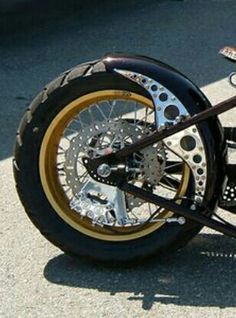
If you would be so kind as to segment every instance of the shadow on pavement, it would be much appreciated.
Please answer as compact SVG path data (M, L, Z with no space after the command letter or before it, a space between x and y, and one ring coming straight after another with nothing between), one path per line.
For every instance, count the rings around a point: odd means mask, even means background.
M174 254L157 259L150 260L145 264L129 268L119 267L105 267L100 264L93 263L86 261L74 259L63 254L51 259L46 266L44 270L44 276L51 283L80 288L93 289L103 292L106 292L115 297L116 293L127 293L128 300L141 302L143 309L149 310L155 302L166 304L170 304L190 306L199 306L232 307L236 307L236 263L235 240L217 235L200 234L184 249Z
M12 146L19 121L32 98L41 90L43 86L63 71L85 61L94 59L102 55L106 52L119 51L148 55L166 62L180 70L200 86L213 82L225 77L232 69L232 65L226 61L218 57L217 53L220 48L227 44L234 44L236 28L235 20L236 6L235 1L166 1L140 0L100 1L44 0L40 1L30 0L15 0L11 5L6 0L0 3L0 109L0 124L1 128L0 141L1 146L0 161L12 155Z

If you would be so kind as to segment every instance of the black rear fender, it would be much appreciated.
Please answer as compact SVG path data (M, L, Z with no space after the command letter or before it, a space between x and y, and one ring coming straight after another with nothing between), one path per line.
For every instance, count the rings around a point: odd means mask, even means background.
M209 101L199 88L194 84L185 76L173 68L157 60L143 56L116 54L107 54L102 61L105 65L108 72L116 72L115 69L131 71L144 75L158 82L162 85L170 90L186 107L190 115L195 114L212 106ZM201 127L200 131L204 136L204 140L206 151L208 154L207 164L209 173L208 176L207 186L208 188L206 202L212 209L211 202L215 205L216 200L219 196L221 192L225 177L225 172L227 149L224 135L224 131L217 117L215 116L197 125ZM146 89L143 94L147 94ZM123 75L117 74L118 77Z

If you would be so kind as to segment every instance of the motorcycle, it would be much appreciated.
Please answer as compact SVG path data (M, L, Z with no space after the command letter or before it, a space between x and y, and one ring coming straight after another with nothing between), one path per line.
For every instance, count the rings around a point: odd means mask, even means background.
M228 148L236 148L236 127L223 128L218 119L218 115L236 106L236 96L218 104L213 107L201 90L185 76L170 66L149 57L118 54L107 54L103 58L79 65L65 72L51 82L35 97L21 121L17 134L14 152L13 167L17 190L22 203L30 219L47 239L66 253L106 261L133 261L155 254L178 249L185 245L205 226L232 237L236 238L236 227L216 213L217 206L232 214L236 214L236 165L228 163ZM236 61L236 48L225 47L220 53L231 59ZM236 88L236 73L232 73L229 78L231 84Z

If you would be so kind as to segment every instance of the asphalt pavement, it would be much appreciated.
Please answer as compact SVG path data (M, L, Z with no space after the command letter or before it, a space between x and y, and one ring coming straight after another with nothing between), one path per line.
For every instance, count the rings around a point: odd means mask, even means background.
M181 317L236 318L236 241L212 231L205 229L184 249L161 259L155 258L137 266L121 267L111 267L79 259L72 259L46 241L32 225L25 214L15 191L11 167L12 149L16 130L21 117L32 99L42 87L59 73L80 63L97 58L108 52L120 51L151 56L170 64L185 74L204 90L213 104L236 93L228 84L226 77L236 66L218 56L217 52L223 45L236 45L236 2L232 0L213 0L159 1L155 0L85 1L60 1L52 0L32 1L17 0L0 2L0 190L1 216L0 239L0 317L159 317ZM231 125L235 122L236 110L220 116L224 125Z

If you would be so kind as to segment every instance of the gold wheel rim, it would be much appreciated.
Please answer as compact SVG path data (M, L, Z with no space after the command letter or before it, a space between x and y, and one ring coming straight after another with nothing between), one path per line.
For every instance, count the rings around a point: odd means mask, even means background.
M39 163L39 170L41 182L46 196L49 202L55 211L65 222L78 231L84 234L97 239L109 241L124 241L137 239L147 235L155 231L159 228L163 226L165 222L150 223L145 226L132 226L130 231L126 229L125 233L115 231L112 227L105 227L92 226L91 219L84 217L82 220L78 213L72 210L69 205L69 201L64 192L60 184L57 172L56 161L56 156L60 139L66 126L72 118L85 108L92 104L102 100L113 99L127 99L136 101L148 107L153 107L152 101L144 96L129 91L109 90L102 90L104 91L93 92L78 98L67 105L60 111L50 124L45 133L40 150ZM176 196L181 196L185 195L188 185L190 175L190 171L187 165L185 163L180 186L176 193ZM159 214L159 218L167 218L173 216L172 212L166 210ZM177 203L180 204L182 200L178 200Z

